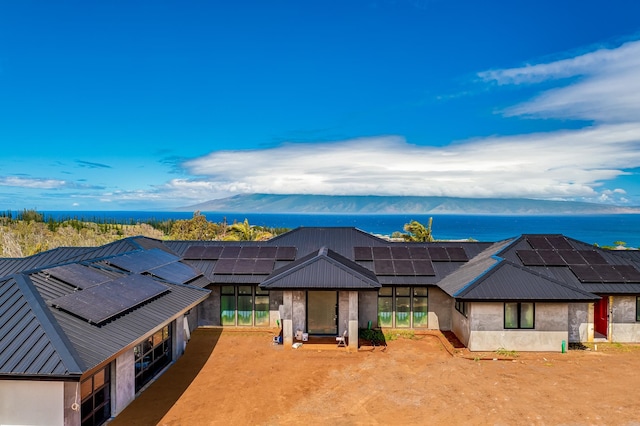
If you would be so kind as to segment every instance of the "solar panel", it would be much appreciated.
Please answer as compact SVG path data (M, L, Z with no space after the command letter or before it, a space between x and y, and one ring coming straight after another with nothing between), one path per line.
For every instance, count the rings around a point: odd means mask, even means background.
M396 275L405 276L411 276L415 275L413 265L411 260L396 259L398 260L393 260L394 269Z
M113 279L101 273L95 269L77 264L70 264L47 269L44 272L76 288L83 289L104 283Z
M297 248L295 247L289 247L279 246L281 247L277 247L277 251L276 260L295 260Z
M594 271L590 265L570 265L571 270L581 282L601 282L601 278L599 274Z
M108 263L124 270L134 273L141 273L157 267L165 265L179 260L179 258L171 254L159 249L151 249L153 250L142 251L118 256L108 259Z
M594 265L603 264L607 264L607 261L603 258L601 254L594 250L580 250L579 252L588 264Z
M533 249L539 250L546 249L553 249L553 246L549 243L545 237L541 236L530 236L526 238L527 241Z
M404 246L391 246L390 249L392 258L395 259L400 259L402 260L411 259L410 254L408 247Z
M273 272L274 267L274 263L275 263L273 259L257 259L255 265L255 267L253 273L259 275L267 275Z
M220 255L220 259L237 259L241 249L241 247L237 246L225 246L222 251Z
M430 259L429 253L426 247L409 247L410 254L412 259Z
M258 258L263 259L275 259L277 254L277 247L268 247L262 246L264 247L260 247Z
M256 246L244 246L246 247L242 247L240 253L238 257L240 258L249 259L254 259L258 257L260 249L260 247Z
M354 247L354 260L359 261L369 261L373 260L373 257L371 247Z
M234 269L235 264L237 259L219 259L216 263L214 269L214 274L232 274Z
M190 246L185 252L183 256L184 259L202 259L205 251L205 246Z
M469 260L467 255L463 247L447 247L446 250L449 256L450 261L454 261L465 262Z
M423 259L425 260L413 260L413 267L416 275L421 275L434 276L435 274L434 268L432 262L429 260Z
M234 274L244 275L253 274L255 267L255 259L238 259L235 264L233 271Z
M543 260L540 256L536 250L516 250L517 255L525 266L544 266L545 264Z
M615 265L615 267L622 275L625 282L633 282L635 283L640 282L640 272L634 266L630 265Z
M554 249L561 250L573 250L574 248L564 236L548 236L547 241L552 245Z
M390 248L385 246L386 247L374 247L372 248L373 252L373 256L374 260L379 259L392 259L391 255Z
M601 278L602 282L608 282L606 283L617 282L624 282L622 274L612 265L595 265L591 267Z
M547 266L566 266L566 263L562 256L555 250L537 250L538 254L542 259L546 267Z
M393 265L393 261L389 259L374 259L374 270L376 274L381 275L395 275L395 273Z
M575 264L587 264L587 263L577 250L566 250L558 250L558 254L563 258L566 263L570 265Z
M125 312L169 291L168 287L156 282L148 276L138 275L129 275L124 277L63 296L50 301L52 305L95 324L99 324L113 317Z
M433 261L448 261L450 260L447 252L445 248L443 247L428 247L428 251L431 259Z
M221 254L223 250L223 246L207 246L204 251L202 255L202 260L215 260L219 259Z
M173 263L149 270L148 272L158 277L170 282L175 283L183 284L195 278L201 274L190 266L180 262L173 262Z

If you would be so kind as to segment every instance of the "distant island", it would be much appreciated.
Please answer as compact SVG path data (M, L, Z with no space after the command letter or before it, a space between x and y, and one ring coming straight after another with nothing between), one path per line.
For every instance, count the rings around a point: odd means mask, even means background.
M640 214L640 207L630 207L583 202L490 198L483 199L444 197L396 196L344 196L310 195L242 194L225 198L212 200L199 204L171 209L175 211L280 213L341 214L455 214L484 215L558 215L571 214L575 215L590 214Z

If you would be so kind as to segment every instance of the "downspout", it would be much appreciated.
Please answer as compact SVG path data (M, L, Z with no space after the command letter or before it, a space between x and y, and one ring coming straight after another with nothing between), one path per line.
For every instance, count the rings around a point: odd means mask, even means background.
M609 300L608 301L608 329L607 338L610 343L613 342L613 305L614 297L610 295L609 297L608 295Z

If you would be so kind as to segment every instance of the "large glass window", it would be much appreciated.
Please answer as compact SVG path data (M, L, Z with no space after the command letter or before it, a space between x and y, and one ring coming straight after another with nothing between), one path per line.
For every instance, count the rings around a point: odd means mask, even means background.
M524 303L508 302L504 306L504 325L505 329L535 329L535 307L534 303L528 302Z
M221 325L235 325L236 305L235 286L222 286L221 291Z
M110 367L108 364L105 368L99 371L92 376L82 381L80 386L81 390L81 410L82 426L93 426L102 424L111 417L110 394Z
M428 326L428 291L427 287L384 287L379 290L378 299L378 327L390 327L405 328L412 327L416 328Z
M158 374L160 370L170 363L172 359L172 350L171 327L168 325L155 333L144 342L134 347L135 363L135 388L137 392L154 377Z
M269 292L258 287L259 286L221 286L221 325L226 326L268 326L270 322L269 317Z
M640 321L640 296L637 296L636 299L636 321Z
M269 326L269 292L258 287L255 287L255 326Z
M393 327L393 289L390 287L384 287L379 290L378 301L378 327Z
M427 287L416 287L412 289L413 293L413 310L412 308L413 316L413 327L426 327L428 323L428 308Z
M238 286L237 310L238 320L237 325L242 326L252 326L253 305L252 286Z
M411 327L411 322L410 313L411 309L410 302L411 302L410 295L410 287L399 287L395 289L396 293L395 303L396 315L395 322L396 320L396 327L400 328Z
M455 309L459 312L466 317L467 317L468 313L468 307L467 302L460 301L456 301L455 304Z

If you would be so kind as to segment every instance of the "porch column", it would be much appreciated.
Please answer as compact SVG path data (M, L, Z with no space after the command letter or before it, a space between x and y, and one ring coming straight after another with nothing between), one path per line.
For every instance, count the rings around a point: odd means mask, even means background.
M357 351L358 349L358 291L349 291L349 298L348 331L348 343L349 349Z
M594 303L588 303L587 326L587 342L594 342L595 335L593 334L595 333L594 328L595 324L594 323Z
M290 290L285 290L283 293L283 300L282 319L283 343L285 347L292 347L293 343L293 292Z

